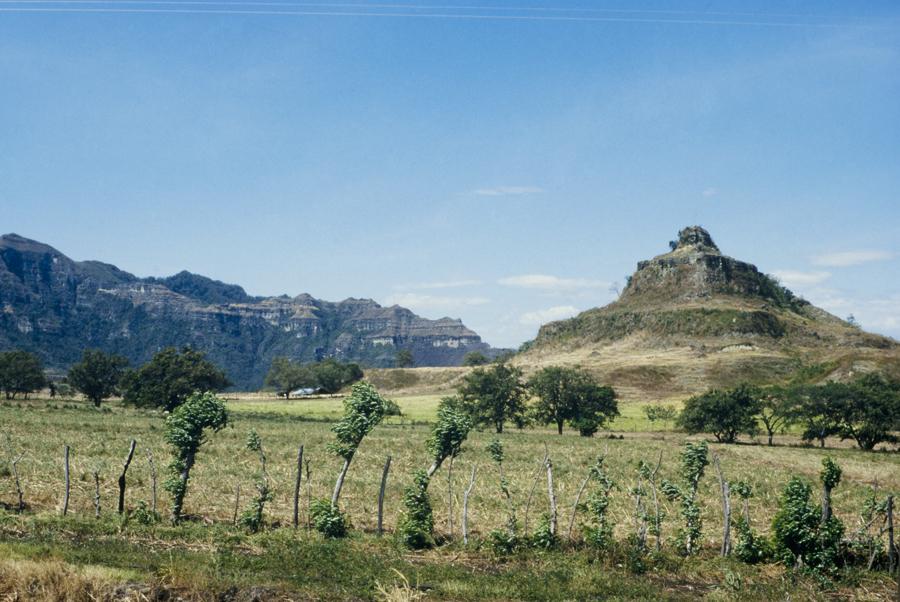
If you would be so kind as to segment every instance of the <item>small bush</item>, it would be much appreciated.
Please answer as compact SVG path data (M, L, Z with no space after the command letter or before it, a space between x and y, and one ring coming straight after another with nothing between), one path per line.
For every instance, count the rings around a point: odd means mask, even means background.
M384 399L384 416L403 416L402 411L398 403L391 399Z
M519 538L508 530L495 529L488 534L487 545L489 550L494 554L500 556L509 555L517 551L520 546Z
M347 521L345 515L337 508L332 506L329 500L320 499L312 502L310 510L314 528L320 533L327 538L341 538L345 537L348 529Z
M434 545L433 532L433 514L427 491L429 478L424 470L419 470L415 472L413 484L405 489L404 500L405 512L398 526L398 534L404 545L412 549L421 549L428 548Z
M556 548L558 544L558 539L556 534L552 532L551 525L551 520L549 514L544 513L540 517L536 528L530 539L531 546L537 549L548 550Z
M141 525L150 525L159 522L160 518L159 514L152 511L144 500L140 500L137 505L129 514L129 518Z

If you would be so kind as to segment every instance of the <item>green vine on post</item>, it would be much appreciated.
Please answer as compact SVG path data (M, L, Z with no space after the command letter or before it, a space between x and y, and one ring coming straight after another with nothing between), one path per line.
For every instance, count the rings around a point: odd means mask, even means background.
M696 502L696 497L699 483L709 462L708 455L708 446L705 440L694 443L687 442L681 455L681 476L684 482L682 487L668 481L663 481L661 485L662 491L670 501L681 500L681 514L685 525L677 532L675 541L678 548L684 555L691 555L697 552L699 548L699 542L702 536L702 518L701 511Z
M250 506L242 513L239 523L253 533L257 533L263 524L263 515L265 503L272 499L267 470L267 462L261 439L256 431L251 429L247 437L246 447L249 451L256 452L259 456L261 470L256 482L257 495L251 502Z
M183 504L186 493L191 470L194 466L199 449L206 440L206 431L218 432L227 425L228 417L224 402L211 392L192 394L184 403L175 408L166 420L165 440L173 447L173 459L169 466L169 477L163 486L172 496L171 516L173 524L178 524L182 518Z

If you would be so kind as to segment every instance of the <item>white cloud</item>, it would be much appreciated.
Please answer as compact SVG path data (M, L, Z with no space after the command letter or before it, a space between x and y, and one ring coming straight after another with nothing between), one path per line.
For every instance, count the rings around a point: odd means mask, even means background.
M849 295L837 290L823 288L809 291L808 298L816 305L843 319L852 314L865 330L886 334L896 338L900 337L900 294L895 293L882 298L860 298L853 295Z
M571 317L579 313L579 310L573 306L556 306L547 309L531 312L527 312L521 315L519 320L521 324L531 326L538 325L542 325L548 322L559 320Z
M604 281L578 278L561 278L553 275L537 274L527 274L502 278L498 281L500 285L522 288L546 290L558 291L563 290L571 290L591 288L608 288L610 284L608 281Z
M398 290L411 290L434 289L463 288L462 287L478 286L482 283L478 280L457 280L453 281L442 281L417 283L394 286Z
M485 305L491 301L483 297L458 297L440 296L412 293L400 293L388 297L385 301L385 305L398 305L418 311L440 310L438 311L455 310L467 307Z
M819 255L812 258L813 265L831 267L845 267L858 265L871 262L888 260L893 258L893 254L885 251L869 250L860 250L856 251L852 251L829 253Z
M702 191L702 196L706 198L710 198L718 195L718 189L714 187L708 187Z
M825 271L816 271L808 272L789 270L777 270L772 273L784 284L789 288L815 285L819 284L830 278L831 274Z
M496 186L498 187L481 188L474 190L473 193L480 196L517 196L541 193L545 191L542 188L533 186Z

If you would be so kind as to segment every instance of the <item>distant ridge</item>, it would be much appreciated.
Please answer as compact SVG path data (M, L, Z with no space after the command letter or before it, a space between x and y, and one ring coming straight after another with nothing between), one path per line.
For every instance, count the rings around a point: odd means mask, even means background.
M429 321L400 306L383 307L370 299L349 299L339 302L322 301L307 294L290 297L256 297L248 295L243 288L184 271L167 278L139 278L112 265L95 261L75 262L49 245L15 234L0 236L0 349L22 348L39 353L47 366L60 372L79 359L83 348L94 347L125 355L134 363L144 362L162 347L187 345L203 351L228 374L238 388L258 389L273 358L280 355L303 361L332 357L376 367L392 366L397 349L410 349L418 366L458 366L465 354L476 349L490 355L495 352L459 320L447 318Z
M815 380L847 378L857 373L877 370L900 376L900 346L894 339L865 332L798 297L751 264L723 255L708 231L696 225L680 231L669 252L639 263L618 300L604 307L588 310L573 318L544 325L526 351L515 360L526 367L554 363L579 364L589 368L635 399L657 399L683 396L716 386L731 386L740 382L772 383L798 379Z

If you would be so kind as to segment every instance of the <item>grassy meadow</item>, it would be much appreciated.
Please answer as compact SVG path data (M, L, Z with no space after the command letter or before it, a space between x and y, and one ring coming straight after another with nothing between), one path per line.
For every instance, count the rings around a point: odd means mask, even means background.
M650 599L709 596L735 600L747 588L763 597L790 595L808 600L831 595L804 581L798 585L777 566L752 567L716 557L722 525L719 485L711 465L699 488L705 526L702 558L686 561L666 553L645 576L632 576L614 553L602 561L586 550L533 553L498 559L476 544L463 548L459 529L462 494L473 467L477 467L476 484L469 502L469 530L476 541L504 525L506 508L500 494L498 474L484 447L496 436L490 431L473 432L450 472L446 464L435 476L430 490L437 532L450 543L430 552L403 552L391 536L376 538L377 494L385 457L393 457L385 501L385 527L390 535L401 513L403 491L414 469L428 466L424 443L441 394L394 396L405 416L389 418L364 440L350 470L340 505L352 522L354 535L345 542L328 542L305 530L307 497L329 497L341 462L325 449L332 436L329 423L341 413L341 399L278 400L255 395L229 398L230 426L211 437L198 456L186 499L187 524L173 529L164 523L145 526L116 517L117 478L131 438L139 443L128 477L127 507L152 500L148 451L152 451L159 473L158 508L165 514L167 499L162 488L169 451L163 441L163 417L159 412L125 408L113 402L98 411L84 402L41 399L0 403L0 459L0 559L0 585L28 572L35 560L53 561L60 572L92 570L100 588L114 582L165 583L191 598L218 589L264 587L289 598L371 599L393 595L425 595L429 599L580 599L597 596ZM662 459L661 478L677 480L679 450L686 436L670 430L651 430L640 403L625 403L611 431L589 439L544 429L511 430L500 435L506 454L504 465L520 526L524 526L526 500L546 449L553 462L561 536L566 536L576 492L596 456L604 455L615 484L610 511L620 540L633 530L633 500L628 491L636 484L636 462ZM870 488L900 493L900 453L865 453L843 444L825 450L801 445L796 436L784 435L773 448L760 444L710 445L729 480L745 479L755 487L750 511L755 527L767 531L783 486L793 474L815 483L825 454L833 456L845 474L834 496L835 511L851 532ZM259 458L243 446L251 428L259 433L267 456L274 497L266 508L267 531L251 537L232 524L238 488L240 511L246 507L253 493ZM841 584L831 594L865 599L888 599L895 586L886 574L861 574L857 583ZM301 530L290 528L297 448L303 444L312 478L302 481ZM72 488L68 516L61 519L64 444L71 446ZM7 460L24 453L18 467L28 509L22 516L11 512L17 495ZM545 476L541 475L528 518L530 532L548 505ZM665 501L664 540L673 535L678 523L678 507ZM94 519L94 470L100 474L102 519ZM581 519L576 517L572 536L579 540ZM409 589L395 570L411 581ZM336 589L322 575L332 575Z

